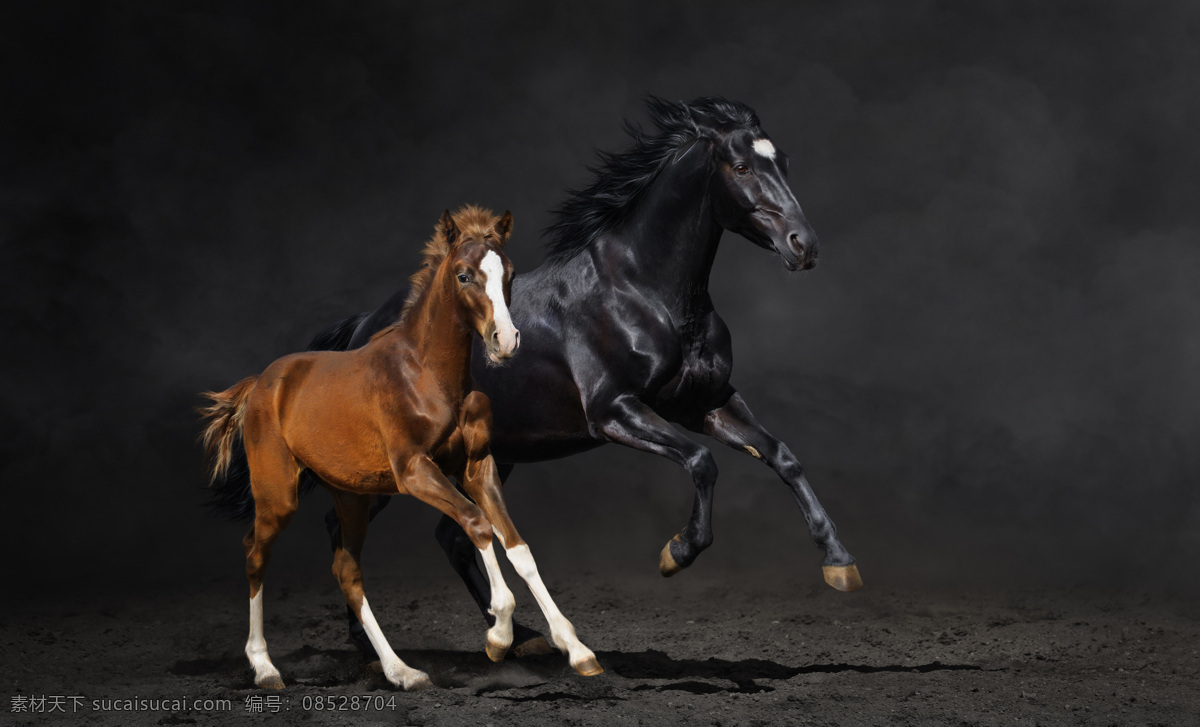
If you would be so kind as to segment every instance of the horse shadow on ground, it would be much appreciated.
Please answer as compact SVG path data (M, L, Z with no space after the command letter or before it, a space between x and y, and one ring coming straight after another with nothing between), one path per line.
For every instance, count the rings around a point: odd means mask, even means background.
M574 673L561 654L509 659L497 664L490 662L483 652L447 650L405 650L398 653L405 662L428 673L436 686L511 701L589 700L598 697L621 699L620 692L686 692L695 694L771 692L775 688L760 682L791 679L802 674L832 674L848 672L867 674L887 672L924 673L939 671L981 671L982 667L969 664L945 664L937 661L916 665L878 665L831 663L791 666L764 659L676 659L659 650L597 652L597 657L607 673L621 679L609 680L602 696L591 688L575 689ZM377 660L368 660L353 649L319 649L305 645L274 660L289 687L323 688L349 686L368 691L394 689L383 676ZM231 690L255 690L251 669L242 654L225 653L219 657L176 662L170 672L178 676L208 678ZM588 679L578 685L598 683Z

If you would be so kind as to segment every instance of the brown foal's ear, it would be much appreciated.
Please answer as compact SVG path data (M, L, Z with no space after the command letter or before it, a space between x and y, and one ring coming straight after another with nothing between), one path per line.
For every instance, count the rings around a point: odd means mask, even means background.
M438 228L448 245L453 245L457 239L459 231L453 219L449 210L445 210L438 223Z
M512 232L513 219L510 211L506 210L500 220L495 224L494 229L500 240L500 247L504 246L507 242Z

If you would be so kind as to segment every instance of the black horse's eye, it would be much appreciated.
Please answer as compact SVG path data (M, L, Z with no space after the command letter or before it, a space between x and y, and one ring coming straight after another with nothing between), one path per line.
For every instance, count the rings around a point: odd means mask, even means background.
M470 282L470 277L465 273L459 273L457 278L460 283L464 285Z
M734 170L739 176L747 174L749 172L749 168L746 164L742 163L737 163L733 168Z

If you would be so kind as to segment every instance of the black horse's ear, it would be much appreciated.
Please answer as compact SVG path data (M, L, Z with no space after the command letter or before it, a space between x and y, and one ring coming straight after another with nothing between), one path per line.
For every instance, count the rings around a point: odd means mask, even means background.
M441 233L447 244L452 245L457 239L459 231L455 223L449 210L445 210L438 223L438 231Z
M495 224L494 229L500 240L500 245L504 247L512 233L513 219L510 211L506 210L500 220Z

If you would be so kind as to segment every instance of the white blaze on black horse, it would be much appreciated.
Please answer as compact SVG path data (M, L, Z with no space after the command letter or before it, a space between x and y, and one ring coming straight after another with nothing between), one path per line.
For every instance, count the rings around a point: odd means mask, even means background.
M775 149L772 143L767 139L759 139L754 141L752 146L755 152L769 159L774 159L775 155Z
M471 362L477 384L494 402L492 451L505 479L515 464L559 458L611 442L658 454L680 464L691 476L696 492L691 518L659 553L660 572L669 576L690 565L712 541L711 506L717 469L710 451L675 429L673 423L700 432L766 463L780 476L798 504L815 543L825 552L822 564L826 583L843 592L861 588L858 570L791 451L759 424L730 381L732 358L730 333L708 295L708 281L722 233L727 229L778 255L787 270L809 270L817 264L818 242L786 180L789 159L770 140L749 106L707 97L688 104L649 100L655 134L627 125L634 144L625 153L603 154L592 185L571 193L556 213L544 265L513 280L511 314L524 335L519 366L493 367L479 354ZM356 348L394 317L406 294L401 291L376 311L344 320L314 340L313 348ZM488 591L470 543L450 520L443 518L436 535L486 618ZM517 624L517 645L537 645L536 633ZM227 484L228 506L238 510L237 481Z

